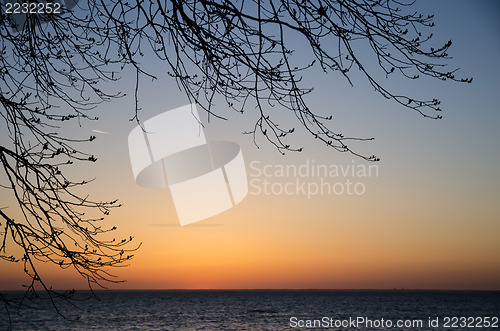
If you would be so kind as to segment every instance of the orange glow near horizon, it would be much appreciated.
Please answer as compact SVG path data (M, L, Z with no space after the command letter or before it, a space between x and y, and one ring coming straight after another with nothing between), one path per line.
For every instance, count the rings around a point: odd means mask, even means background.
M238 206L211 219L183 227L178 225L174 208L167 191L139 189L141 195L136 207L132 209L134 197L124 202L125 206L113 211L106 223L119 225L119 234L134 235L134 243L143 243L128 267L110 270L128 282L106 285L118 289L358 289L362 288L385 289L399 288L416 289L468 289L499 290L500 265L492 263L497 245L493 238L470 235L475 229L473 224L461 226L461 231L453 231L453 225L468 215L459 210L439 209L430 218L421 213L413 213L408 197L390 202L369 192L364 196L354 198L344 197L319 197L309 200L295 196L278 197L272 196L265 197L250 195ZM42 266L43 272L56 288L78 288L85 289L86 285L75 272L63 272L57 268ZM22 265L18 264L17 271L13 268L3 275L7 280L3 284L12 290L21 284ZM387 207L391 208L392 217L384 217ZM359 203L365 208L356 208Z
M124 207L114 210L105 223L118 226L120 235L134 235L134 243L143 243L128 267L110 270L128 282L106 285L118 289L358 289L362 288L385 289L399 288L416 289L466 289L499 290L500 265L491 262L495 257L497 244L493 236L472 235L477 230L473 223L460 225L460 231L455 230L453 226L467 220L468 214L463 210L449 208L445 200L430 218L427 213L413 212L413 208L427 200L405 197L388 202L373 189L364 196L354 197L318 197L308 200L298 196L268 196L250 195L236 207L208 220L183 227L178 225L174 208L167 190L150 190L139 188L140 200L132 196L124 201ZM86 285L75 272L63 272L57 268L42 266L43 272L56 288L78 288L85 289ZM22 265L18 264L17 270L13 268L3 275L5 279L3 286L13 290L21 284ZM492 223L488 232L495 232L496 223ZM384 210L390 210L392 217L386 217ZM386 186L384 190L389 191L394 187Z

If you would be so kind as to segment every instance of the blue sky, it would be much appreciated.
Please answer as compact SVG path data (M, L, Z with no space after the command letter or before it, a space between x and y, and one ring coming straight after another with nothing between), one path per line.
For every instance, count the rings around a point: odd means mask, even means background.
M367 193L360 197L320 197L316 198L249 196L239 205L225 214L205 222L223 226L180 228L168 192L140 188L135 185L130 167L127 146L127 135L136 124L127 120L133 116L132 80L125 76L117 88L129 93L129 97L100 105L96 111L101 119L73 130L76 134L97 135L98 139L85 147L99 157L99 162L86 168L72 168L72 174L98 178L91 188L98 198L119 198L125 205L110 216L109 222L117 222L125 233L133 233L145 244L130 267L120 273L130 280L129 288L140 288L149 273L152 287L196 287L197 282L185 283L175 280L176 271L210 275L210 266L188 254L196 249L185 244L205 238L217 238L222 243L234 239L233 248L248 260L258 271L256 279L268 279L247 286L274 287L296 262L311 272L285 283L290 287L381 288L400 286L418 288L469 288L500 289L499 243L497 239L500 228L500 129L499 84L500 70L500 5L495 1L417 1L415 7L424 13L435 14L434 38L437 46L452 38L450 68L460 68L458 75L474 78L472 84L426 79L411 81L394 76L387 80L387 85L403 93L442 100L443 120L426 119L377 94L365 79L354 73L353 88L337 72L324 75L313 72L303 77L316 88L308 100L311 108L334 116L333 126L346 135L374 137L374 141L355 143L358 150L368 155L375 154L380 157L378 177L366 181ZM251 111L243 115L229 113L231 122L213 121L204 130L209 138L236 141L241 145L247 166L255 159L265 164L303 163L307 159L326 164L348 164L365 162L348 154L332 151L299 129L292 140L305 148L304 152L282 156L260 138L258 150L249 136L240 133L252 129L254 117ZM140 93L141 119L146 119L167 110L186 104L187 100L174 83L166 76L153 83L143 78ZM239 264L214 244L206 243L203 250L219 261L218 270L229 275L245 268L231 267ZM274 253L261 265L257 241ZM208 287L221 287L216 276L196 280ZM284 125L299 127L292 117L277 111ZM300 251L293 246L297 242L307 242L308 250ZM12 270L6 280L14 284L16 271ZM292 250L297 260L288 261ZM355 248L348 250L345 243L352 243ZM100 130L111 134L99 134L91 130ZM161 280L152 274L166 274ZM322 262L332 269L321 269ZM342 266L342 271L337 271L334 266ZM364 262L368 269L359 269ZM320 275L334 279L329 282ZM221 105L220 112L228 111Z

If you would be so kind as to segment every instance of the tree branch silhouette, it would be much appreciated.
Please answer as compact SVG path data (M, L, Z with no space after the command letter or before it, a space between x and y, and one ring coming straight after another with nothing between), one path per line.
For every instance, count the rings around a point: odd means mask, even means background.
M2 190L7 191L19 205L0 210L2 231L1 257L8 262L21 262L32 281L27 290L34 293L37 283L51 296L53 292L37 271L37 263L52 263L64 268L73 268L92 285L116 280L105 267L122 266L131 256L127 247L132 237L114 242L99 238L116 228L104 228L100 225L104 216L117 206L116 201L94 201L77 191L88 181L72 180L63 173L73 162L96 162L95 156L82 151L82 144L92 141L95 137L73 138L59 133L67 121L77 122L98 120L89 113L101 103L124 96L119 92L111 92L113 83L120 79L126 67L135 71L133 120L140 122L139 77L157 78L161 71L149 72L140 63L152 54L164 64L162 70L176 81L190 102L198 104L211 117L226 118L212 107L216 97L223 97L228 106L236 112L255 112L258 118L249 134L254 138L263 137L281 152L302 150L301 146L291 146L287 139L297 128L280 126L272 109L284 109L296 118L298 126L334 150L350 153L369 161L377 161L378 157L361 154L350 147L350 142L374 139L346 136L335 128L332 115L321 115L307 105L306 98L313 90L302 82L302 73L318 66L324 73L337 72L352 86L351 71L356 68L381 95L428 118L441 119L438 99L423 100L394 92L377 79L378 72L387 77L399 75L412 80L425 76L442 80L472 82L469 78L456 78L454 70L448 71L441 60L447 59L451 41L431 48L433 17L412 11L412 3L389 0L338 1L268 0L217 1L213 0L155 1L89 0L64 9L62 14L27 14L22 21L2 11L0 18L0 91L1 115L6 125L5 135L10 139L10 145L0 146L0 159L2 167ZM311 56L309 63L303 64L295 56L295 47L305 48ZM18 256L6 254L10 244L22 249ZM369 69L366 56L371 56L378 65ZM8 214L17 206L22 218Z

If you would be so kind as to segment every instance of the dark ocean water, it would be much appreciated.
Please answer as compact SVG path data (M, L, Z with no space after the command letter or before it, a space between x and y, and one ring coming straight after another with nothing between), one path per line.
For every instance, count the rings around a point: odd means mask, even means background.
M37 309L22 308L19 315L13 310L10 314L10 324L13 330L281 330L292 329L367 330L500 330L499 322L493 327L483 327L488 323L494 323L500 316L500 292L411 291L356 291L250 290L208 290L204 291L109 291L97 292L98 300L90 299L77 302L75 307L61 304L68 317L80 316L76 322L68 321L56 314L46 302L37 304ZM0 330L8 329L9 317L4 308L0 310ZM88 292L77 292L76 299L88 296ZM397 327L398 322L407 323L407 327ZM303 324L316 328L300 328ZM429 326L429 319L438 325ZM11 297L17 294L9 293Z

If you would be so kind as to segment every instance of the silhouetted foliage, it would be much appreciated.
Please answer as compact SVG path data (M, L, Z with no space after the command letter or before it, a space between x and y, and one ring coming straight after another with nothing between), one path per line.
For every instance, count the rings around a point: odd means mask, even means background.
M121 93L109 92L126 67L135 71L135 97L134 120L140 122L139 86L141 77L155 78L159 75L170 75L185 92L190 102L197 103L212 116L223 118L212 106L215 96L223 97L236 112L257 112L258 118L249 134L264 137L280 151L301 151L301 147L290 146L286 138L296 129L282 127L274 120L273 107L287 110L296 117L298 125L320 141L338 151L352 153L367 160L376 161L378 157L360 155L346 143L352 140L368 140L372 138L346 137L332 128L332 116L323 116L308 107L305 96L313 90L301 82L301 72L319 66L325 73L338 72L349 84L351 70L359 70L379 94L427 117L438 119L440 110L438 99L424 100L392 92L371 72L377 70L386 76L401 75L410 79L427 76L443 80L472 81L455 77L454 71L447 71L440 60L447 58L451 41L433 48L428 44L432 37L433 17L414 12L410 4L394 1L260 0L220 1L202 0L180 1L90 1L71 2L60 14L27 14L22 19L6 14L3 6L0 21L0 93L1 113L6 125L2 132L12 143L0 146L2 193L12 195L19 206L0 206L2 243L0 249L4 261L23 263L25 272L32 279L27 292L35 292L35 285L40 284L47 293L53 293L37 271L38 263L50 262L64 268L74 268L93 285L115 280L105 267L118 266L131 257L124 248L132 238L114 241L104 240L102 235L116 228L102 228L100 221L116 205L116 201L107 202L93 201L76 189L87 181L74 181L65 176L64 169L74 162L94 162L97 158L81 150L80 144L94 140L95 136L77 139L59 133L64 121L98 120L88 113L101 102L121 97ZM164 64L163 68L148 73L140 63L153 54ZM309 51L310 61L304 65L293 56L296 45ZM364 64L370 55L379 65L369 70ZM6 253L11 245L22 249L14 254Z

